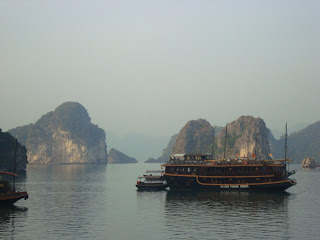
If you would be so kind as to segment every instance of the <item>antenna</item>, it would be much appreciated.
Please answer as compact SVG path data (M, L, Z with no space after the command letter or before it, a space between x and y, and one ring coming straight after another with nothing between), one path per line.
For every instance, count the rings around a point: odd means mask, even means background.
M225 139L224 152L224 160L225 158L226 151L227 141L227 127L228 123L227 122L225 134Z

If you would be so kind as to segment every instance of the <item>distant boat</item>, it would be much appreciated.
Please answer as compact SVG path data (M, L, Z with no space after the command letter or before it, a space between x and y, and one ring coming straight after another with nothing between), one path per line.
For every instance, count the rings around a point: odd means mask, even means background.
M138 189L139 190L163 190L167 188L168 186L167 182L166 181L163 176L163 171L161 170L148 170L145 172L150 174L145 174L142 176L140 176L138 177L136 186Z
M21 199L25 199L25 201L28 197L28 193L26 192L17 192L15 191L15 187L12 187L9 182L10 181L4 180L0 180L0 206L5 206L12 205L17 201ZM6 175L13 176L14 178L18 176L17 174L9 172L4 171L0 171L0 175Z

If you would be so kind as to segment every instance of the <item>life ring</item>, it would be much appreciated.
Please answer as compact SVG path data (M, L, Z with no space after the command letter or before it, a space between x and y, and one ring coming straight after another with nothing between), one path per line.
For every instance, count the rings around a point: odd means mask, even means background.
M244 163L242 164L247 165L247 161L246 160L242 162Z

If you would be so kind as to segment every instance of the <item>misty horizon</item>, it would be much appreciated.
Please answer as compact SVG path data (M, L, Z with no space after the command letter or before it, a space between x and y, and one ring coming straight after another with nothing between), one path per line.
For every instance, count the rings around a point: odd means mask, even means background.
M223 126L243 115L249 115L262 118L269 129L281 131L287 121L289 126L308 125L320 120L320 114L315 105L320 99L318 92L320 72L318 66L320 55L320 18L318 11L320 5L319 1L268 1L264 2L248 1L235 2L215 1L164 1L160 2L140 1L108 1L89 3L85 1L47 2L34 0L26 2L1 1L0 5L1 61L2 70L0 74L2 90L0 105L1 117L1 127L4 131L32 123L64 102L71 101L79 102L87 109L92 121L107 132L111 131L121 136L134 133L150 136L170 136L179 131L188 120L204 118L214 126Z

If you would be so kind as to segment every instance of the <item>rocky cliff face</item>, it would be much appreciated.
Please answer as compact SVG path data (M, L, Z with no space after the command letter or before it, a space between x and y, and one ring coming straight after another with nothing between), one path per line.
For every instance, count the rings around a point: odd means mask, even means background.
M28 162L32 164L47 164L70 163L107 163L107 153L105 139L105 132L97 126L92 124L89 116L86 110L81 104L74 102L68 102L59 106L52 112L50 112L43 116L34 124L16 128L8 131L25 145L28 151Z
M254 152L259 159L266 159L270 153L269 142L269 129L267 129L264 121L260 118L255 118L251 116L243 116L227 125L227 140L225 157L230 158L238 156L243 157L251 157ZM176 140L173 148L171 154L182 153L200 153L204 154L208 153L212 153L212 149L214 129L207 120L200 119L190 121L182 128ZM225 139L226 133L225 128L215 127L216 132L214 142L214 158L218 159L224 157Z
M14 162L16 162L16 163L15 170L17 174L25 173L26 165L28 161L27 160L27 151L25 147L23 146L18 142L17 141L17 146L16 161L15 160L14 158L15 154L15 148L16 140L10 133L2 132L0 128L0 170L2 170L12 172L14 171Z
M109 163L113 164L114 163L135 163L139 162L135 159L136 158L130 157L117 150L113 148L111 150L110 148L108 159L109 159Z
M313 157L308 157L302 160L302 167L309 168L315 168L317 165Z
M232 158L237 156L244 157L251 157L254 153L258 159L266 159L270 153L269 142L269 129L266 128L264 121L260 118L255 118L251 116L243 116L232 122L227 125L227 138L226 151L225 158ZM219 133L215 141L214 154L216 158L224 158L224 150L226 131L225 129Z
M186 123L186 124L181 130L175 142L175 144L172 150L172 154L181 153L206 153L210 152L210 143L212 147L212 143L214 134L214 130L212 126L211 126L209 122L203 119L199 119L197 120L192 120Z

